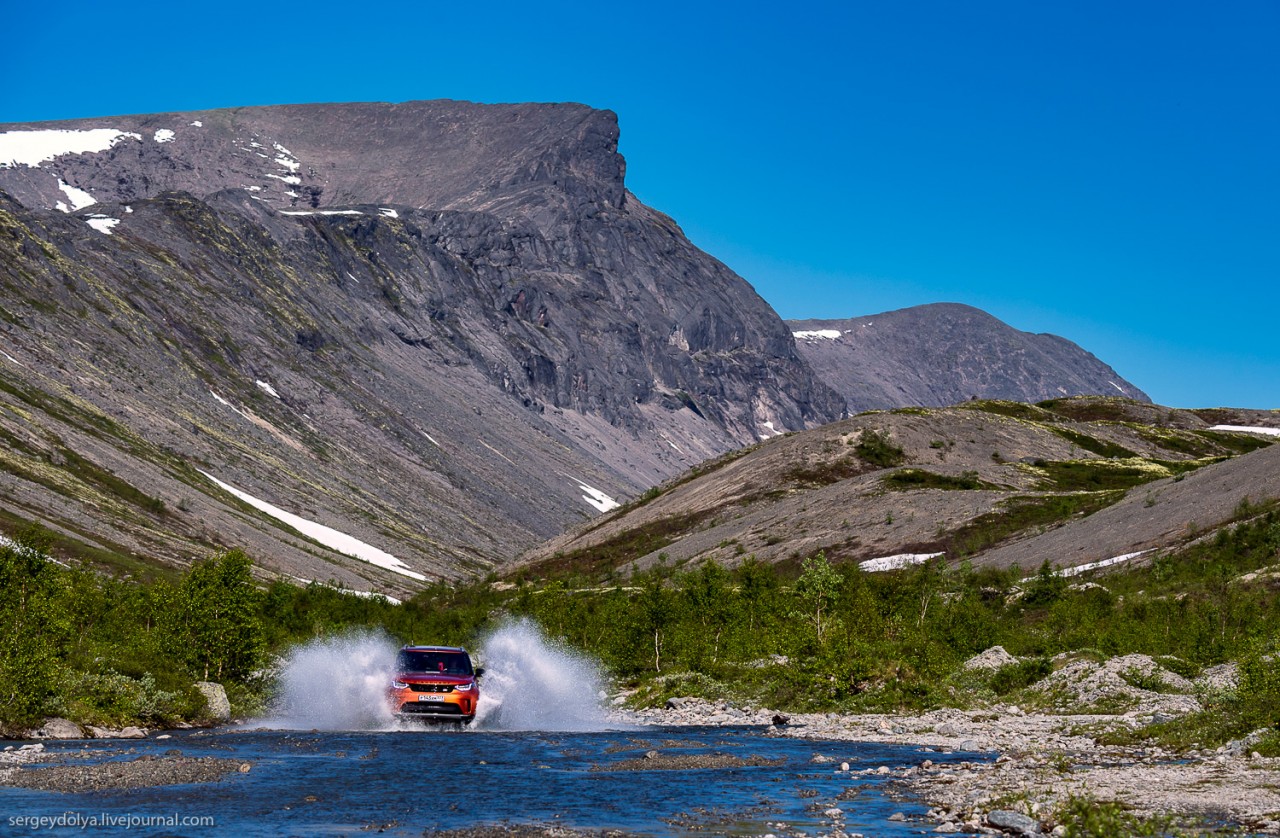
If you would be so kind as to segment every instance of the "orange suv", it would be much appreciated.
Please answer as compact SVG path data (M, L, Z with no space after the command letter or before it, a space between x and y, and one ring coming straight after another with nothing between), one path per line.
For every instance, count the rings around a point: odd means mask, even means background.
M456 647L406 645L397 655L394 679L388 692L392 712L398 717L440 721L455 721L466 725L474 719L479 699L478 679L484 672L483 668L473 668L470 657L464 648Z

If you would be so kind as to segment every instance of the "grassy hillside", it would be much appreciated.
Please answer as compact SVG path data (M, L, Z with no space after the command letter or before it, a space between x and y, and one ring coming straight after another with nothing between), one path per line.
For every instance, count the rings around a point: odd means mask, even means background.
M1254 499L1280 497L1280 481L1260 468L1235 490L1189 493L1173 487L1192 474L1274 444L1266 435L1212 430L1210 423L1280 425L1274 415L1215 410L1208 416L1120 399L1083 397L1030 404L981 400L941 409L916 408L867 413L811 431L781 437L708 463L647 493L635 502L586 523L526 554L521 561L533 576L577 570L603 580L612 572L651 568L661 556L680 567L711 559L730 567L752 557L769 564L793 564L820 551L835 563L855 562L906 553L944 553L952 565L967 559L982 564L984 555L1080 519L1133 497L1193 495L1203 513L1197 527L1210 530L1221 524L1247 493ZM1053 558L1063 564L1088 563L1131 551L1131 545L1077 534L1076 543L1095 552ZM1032 547L1002 553L995 565L1036 567L1044 553ZM1143 534L1141 548L1174 546L1181 539ZM1169 516L1185 513L1180 507L1167 510Z

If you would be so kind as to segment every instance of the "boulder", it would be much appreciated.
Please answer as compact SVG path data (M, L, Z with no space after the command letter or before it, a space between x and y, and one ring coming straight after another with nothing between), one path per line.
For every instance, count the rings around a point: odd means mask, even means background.
M97 739L135 739L146 738L147 730L134 726L127 726L121 729L106 728L92 725L86 725L85 730L90 737Z
M997 670L1009 664L1017 663L1018 659L1010 654L1001 646L996 645L963 662L963 670Z
M39 739L78 739L85 738L84 730L77 724L67 719L61 718L48 718L41 727L31 732L31 737Z
M1011 810L994 810L987 815L987 824L992 827L1015 835L1019 835L1025 838L1042 835L1039 823L1029 816Z
M231 717L231 707L224 687L216 682L200 681L193 685L205 698L207 716L213 720L222 722L229 721Z

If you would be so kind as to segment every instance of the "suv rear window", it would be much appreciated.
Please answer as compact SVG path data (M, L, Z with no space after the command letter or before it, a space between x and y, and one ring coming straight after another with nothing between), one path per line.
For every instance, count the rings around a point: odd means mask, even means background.
M401 650L397 658L396 668L399 673L432 673L465 676L474 675L469 655L460 652Z

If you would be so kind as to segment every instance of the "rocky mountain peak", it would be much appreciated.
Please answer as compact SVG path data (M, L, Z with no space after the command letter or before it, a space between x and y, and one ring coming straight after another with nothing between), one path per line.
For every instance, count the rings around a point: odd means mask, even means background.
M87 207L86 201L129 203L172 191L187 191L202 197L224 189L243 189L275 209L336 207L353 203L383 203L420 208L487 211L515 208L534 216L548 212L577 213L587 206L620 209L626 201L623 158L617 153L618 129L616 114L573 104L480 105L466 102L431 102L288 105L5 125L0 140L0 187L30 208Z

